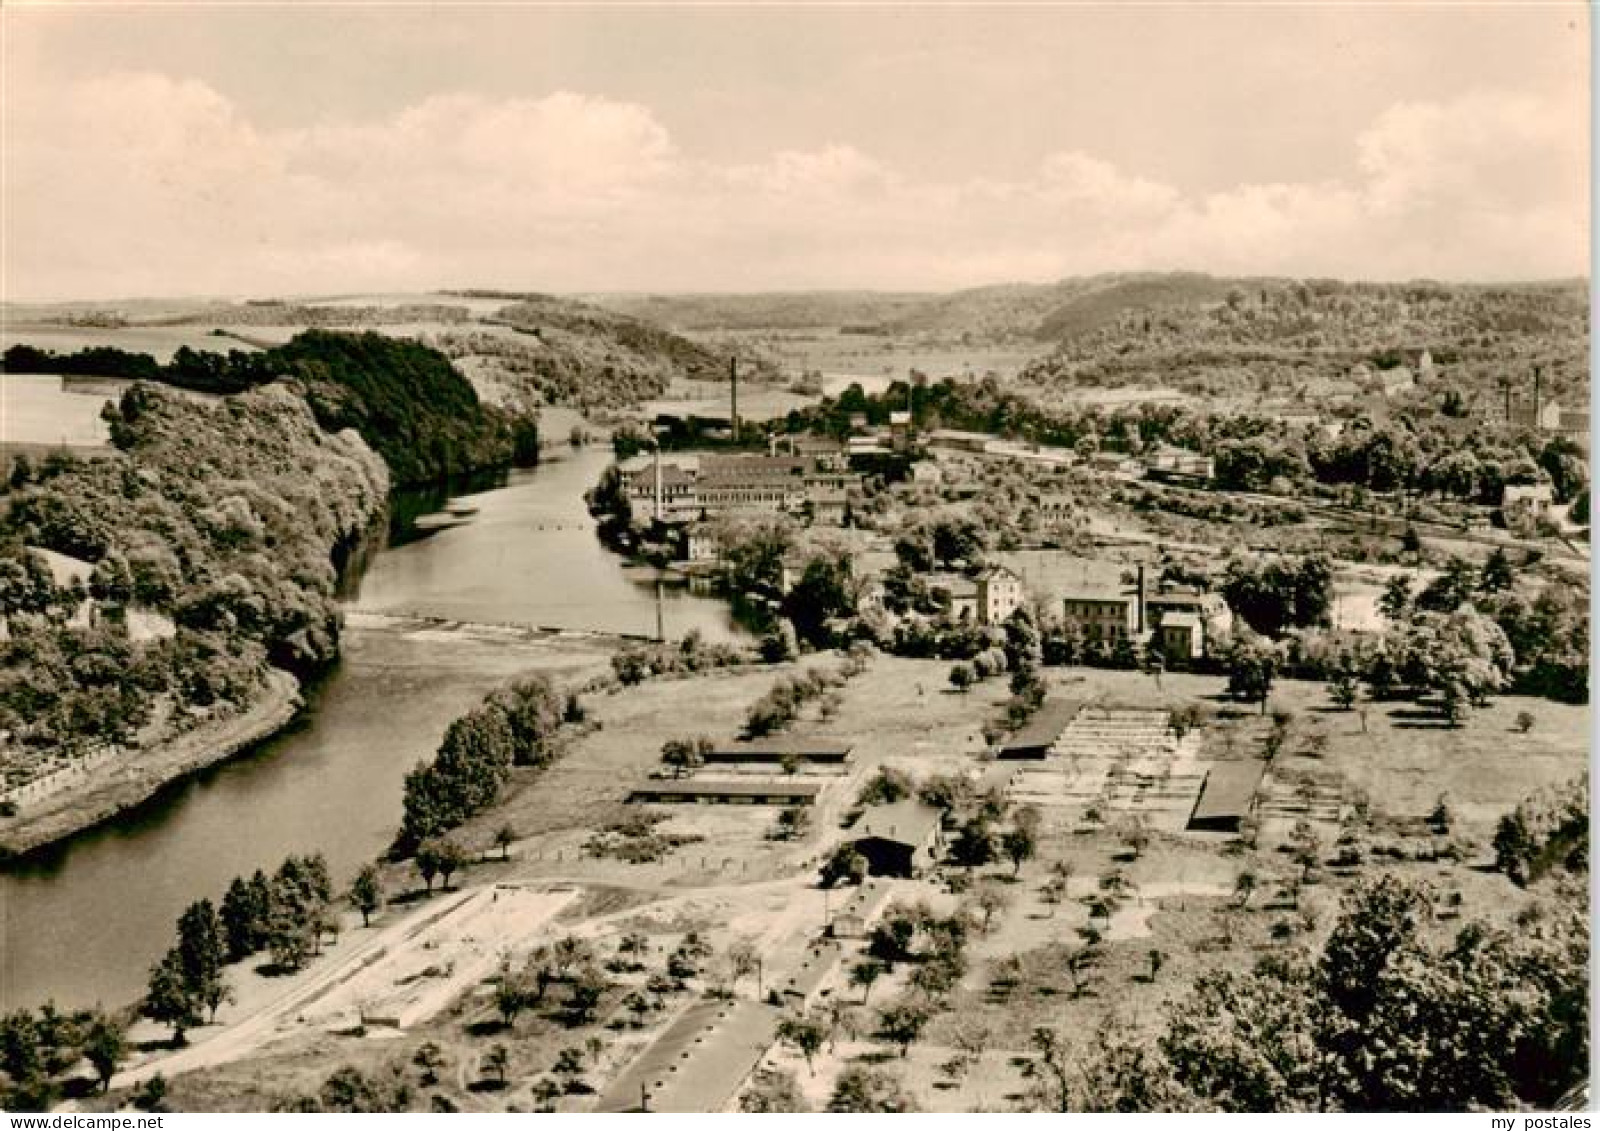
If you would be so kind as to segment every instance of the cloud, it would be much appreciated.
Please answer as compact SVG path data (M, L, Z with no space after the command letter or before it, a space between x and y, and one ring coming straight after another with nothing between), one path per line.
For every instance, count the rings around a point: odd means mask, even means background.
M682 151L657 116L644 105L565 91L534 99L439 93L381 118L274 129L250 121L220 92L196 81L149 73L115 73L77 84L32 80L6 101L6 287L12 298L194 293L303 293L471 284L563 290L878 287L938 288L1122 269L1188 268L1232 272L1388 277L1507 278L1587 273L1587 147L1575 105L1515 92L1476 91L1452 100L1394 104L1352 140L1349 172L1322 182L1246 183L1197 196L1082 151L1047 153L1027 176L920 179L848 144L775 151L756 161L719 164Z

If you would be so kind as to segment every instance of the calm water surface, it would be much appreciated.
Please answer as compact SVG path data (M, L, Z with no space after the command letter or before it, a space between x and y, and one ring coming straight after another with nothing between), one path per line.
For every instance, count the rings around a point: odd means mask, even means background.
M277 864L286 853L322 850L340 882L386 847L398 822L403 776L419 758L431 753L448 723L511 674L503 665L450 663L424 638L350 630L343 661L308 693L308 709L299 725L248 756L198 775L116 822L85 833L0 874L0 1010L53 1000L61 1005L120 1004L141 993L149 967L170 944L176 915L193 899L219 899L232 876ZM468 523L375 554L349 601L354 607L486 622L516 622L595 631L653 634L659 623L670 638L695 629L716 640L739 635L725 604L658 582L652 572L633 569L598 545L580 497L611 458L605 449L593 448L510 474L504 486L460 500L478 510Z

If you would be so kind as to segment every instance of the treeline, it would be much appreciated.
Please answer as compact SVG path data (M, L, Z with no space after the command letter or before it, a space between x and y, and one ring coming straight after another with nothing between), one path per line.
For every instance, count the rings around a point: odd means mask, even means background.
M631 686L656 676L687 674L741 665L751 660L750 654L744 649L734 645L706 641L698 629L686 633L677 643L665 641L654 643L630 642L613 654L610 664L617 679L623 686Z
M4 354L4 372L36 372L136 378L218 395L234 395L284 378L301 385L320 425L333 432L352 427L382 456L398 484L429 482L512 462L530 462L537 457L536 421L481 403L471 385L442 353L417 342L371 332L357 334L310 329L281 346L258 352L233 350L226 354L179 349L165 366L149 356L100 346L65 355L22 344L14 345ZM121 446L115 421L111 422L113 442Z
M1426 347L1457 389L1492 395L1494 382L1507 371L1524 370L1530 356L1545 360L1547 387L1564 396L1587 385L1588 294L1583 284L1533 284L1511 288L1414 283L1385 284L1308 280L1240 280L1230 286L1196 290L1152 309L1149 302L1135 302L1084 332L1065 334L1055 352L1026 366L1021 379L1044 386L1112 386L1144 382L1159 373L1164 383L1203 394L1286 393L1344 376L1359 362L1375 372L1415 364Z
M234 999L223 967L269 949L274 967L286 972L298 970L310 956L319 953L325 936L339 929L331 910L333 890L325 858L318 854L287 857L270 879L260 869L248 880L235 877L218 911L209 899L200 899L186 908L177 921L177 941L152 968L141 1009L142 1015L173 1028L173 1044L182 1046L187 1029L214 1019L219 1006Z
M391 853L397 858L406 857L495 803L516 766L544 768L558 755L563 724L582 722L583 709L575 696L561 696L542 674L490 694L482 705L451 723L432 761L419 762L405 779L402 824Z

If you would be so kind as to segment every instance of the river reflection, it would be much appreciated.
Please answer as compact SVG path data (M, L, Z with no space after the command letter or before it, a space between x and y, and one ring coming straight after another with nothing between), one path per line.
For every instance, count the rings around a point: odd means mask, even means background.
M129 815L13 865L0 881L0 1010L54 1001L61 1005L121 1004L141 993L149 967L170 943L176 915L195 898L219 898L232 876L275 864L290 852L324 851L339 883L386 847L398 822L403 775L434 748L448 723L515 672L510 659L465 664L424 640L353 630L346 633L345 658L308 693L308 710L299 724L251 754L185 781ZM695 628L712 640L741 636L726 603L662 582L653 571L633 568L598 545L581 497L610 459L609 450L590 447L505 476L502 487L484 483L458 501L475 510L466 523L419 538L405 522L445 501L412 496L397 500L402 540L367 556L364 573L351 579L347 600L357 608L480 622L513 622L571 629L677 637Z

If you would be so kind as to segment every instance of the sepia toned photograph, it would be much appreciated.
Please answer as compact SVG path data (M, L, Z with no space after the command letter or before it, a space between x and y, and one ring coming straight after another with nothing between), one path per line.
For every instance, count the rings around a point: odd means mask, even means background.
M1589 1127L1591 9L1583 3L492 3L7 0L0 33L0 1111L66 1117L55 1126L157 1128L168 1113L1133 1113L1496 1113L1495 1127Z

